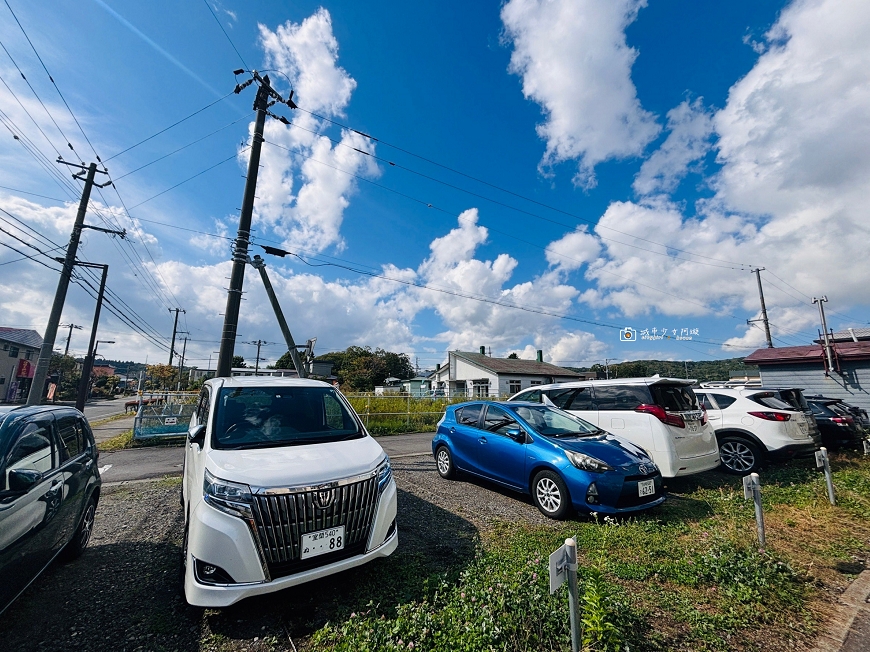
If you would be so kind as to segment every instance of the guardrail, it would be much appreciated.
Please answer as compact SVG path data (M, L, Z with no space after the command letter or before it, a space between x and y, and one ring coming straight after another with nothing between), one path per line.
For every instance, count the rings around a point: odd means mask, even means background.
M499 400L499 397L476 397L472 399L464 394L451 398L441 397L418 397L407 394L397 394L377 395L369 393L345 395L369 431L375 434L388 434L423 431L433 431L448 405L469 400Z
M138 406L133 429L134 440L169 438L184 436L187 431L192 414L195 410L199 392L154 392L144 394L137 401Z

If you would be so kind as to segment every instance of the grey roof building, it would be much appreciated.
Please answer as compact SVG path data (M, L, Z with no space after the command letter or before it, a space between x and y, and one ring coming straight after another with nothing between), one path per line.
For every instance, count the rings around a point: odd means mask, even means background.
M4 327L0 327L0 402L17 402L23 399L29 390L30 384L34 374L36 360L43 341L41 336L35 330Z
M800 387L806 395L820 395L841 399L847 402L870 410L870 341L853 341L850 336L848 341L836 341L831 344L833 367L829 370L824 346L818 345L759 349L743 360L745 364L758 365L763 387Z
M542 358L542 351L538 351L536 360L501 358L494 358L487 355L483 351L479 353L456 351L449 352L447 364L438 366L432 378L432 390L443 390L445 394L490 397L508 396L534 385L580 380L580 374L568 369L544 362Z

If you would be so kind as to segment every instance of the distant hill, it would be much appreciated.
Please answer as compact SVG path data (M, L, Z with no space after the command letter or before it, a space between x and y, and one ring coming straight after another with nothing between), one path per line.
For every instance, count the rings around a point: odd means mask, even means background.
M632 361L609 365L610 378L621 378L651 376L657 374L664 376L680 378L692 378L703 382L708 381L728 380L732 372L737 372L741 374L758 375L758 366L743 364L743 358L733 358L729 359L705 361L679 361L645 360ZM605 371L604 365L597 364L590 367L579 368L575 367L565 367L579 371Z

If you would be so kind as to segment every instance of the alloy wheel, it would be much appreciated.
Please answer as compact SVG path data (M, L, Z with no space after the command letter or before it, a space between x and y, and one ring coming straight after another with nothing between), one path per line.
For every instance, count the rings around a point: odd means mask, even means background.
M720 448L720 457L723 465L730 469L740 472L744 472L753 468L756 463L755 453L744 443L737 441L729 441L722 444Z
M80 537L79 546L82 550L87 546L92 532L95 518L95 507L92 501L89 504L83 517L80 529Z
M437 465L439 473L443 476L447 475L450 470L450 459L449 454L446 450L442 448L438 453L437 458Z
M545 510L550 513L558 511L562 501L561 493L559 488L553 480L547 477L543 477L538 482L536 488L536 493L539 505Z

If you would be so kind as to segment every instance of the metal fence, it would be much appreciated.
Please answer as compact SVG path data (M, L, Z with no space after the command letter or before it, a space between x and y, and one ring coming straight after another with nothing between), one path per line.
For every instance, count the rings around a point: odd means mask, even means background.
M141 397L134 422L133 435L135 440L179 437L186 434L191 417L196 407L199 392L146 392Z
M406 432L433 431L448 405L469 400L498 400L498 397L477 397L471 398L463 394L452 397L417 397L406 394L375 395L370 393L345 395L370 431L375 434L388 434Z

